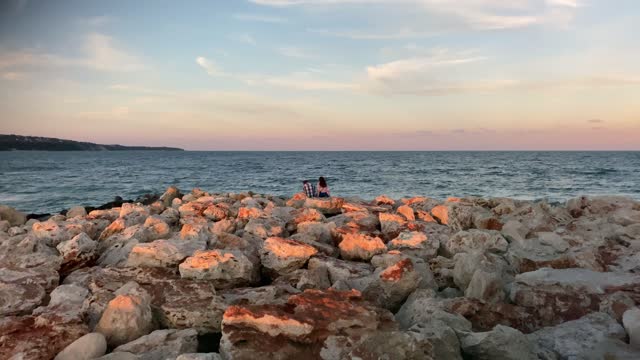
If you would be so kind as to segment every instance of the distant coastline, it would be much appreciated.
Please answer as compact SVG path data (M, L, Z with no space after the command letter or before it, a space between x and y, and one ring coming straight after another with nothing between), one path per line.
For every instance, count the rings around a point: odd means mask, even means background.
M0 151L128 151L149 150L172 151L184 151L184 149L172 147L128 146L112 144L109 145L54 138L16 135L13 134L7 135L0 134Z

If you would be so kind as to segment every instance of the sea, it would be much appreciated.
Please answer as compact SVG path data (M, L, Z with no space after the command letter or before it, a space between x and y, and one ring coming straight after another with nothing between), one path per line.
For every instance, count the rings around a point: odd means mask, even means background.
M544 200L555 203L583 195L625 195L640 200L640 152L346 152L254 152L136 151L82 152L13 151L0 153L0 204L8 205L27 213L54 213L77 205L98 206L113 200L116 195L129 200L148 193L162 193L169 185L175 185L185 193L195 187L214 193L253 191L257 193L290 196L302 190L301 181L307 179L316 182L319 175L326 178L334 196L357 196L367 200L383 194L396 198L415 196L424 196L442 199L453 196L507 197L530 200Z

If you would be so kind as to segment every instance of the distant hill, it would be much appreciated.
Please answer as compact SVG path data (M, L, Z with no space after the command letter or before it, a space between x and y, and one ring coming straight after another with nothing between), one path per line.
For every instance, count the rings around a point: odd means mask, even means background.
M126 146L120 145L106 145L53 138L15 135L4 135L0 134L0 151L25 150L56 151L113 151L136 150L152 150L175 151L185 151L179 148L165 147Z

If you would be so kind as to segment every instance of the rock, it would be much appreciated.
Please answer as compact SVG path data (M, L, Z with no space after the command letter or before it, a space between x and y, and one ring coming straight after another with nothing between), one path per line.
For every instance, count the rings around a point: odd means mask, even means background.
M317 210L312 208L300 208L302 209L297 209L291 212L293 218L293 222L298 225L305 222L318 222L323 223L326 219L324 215Z
M67 212L66 215L67 218L82 217L86 217L87 213L86 209L82 206L71 207Z
M333 233L336 227L335 223L305 222L300 222L297 227L297 235L307 237L315 241L327 244L333 244Z
M407 205L403 205L399 207L396 209L397 213L401 215L408 221L412 221L416 220L413 208Z
M384 254L374 256L371 261L371 264L379 270L383 270L398 263L399 262L406 259L410 259L413 264L414 270L420 278L418 285L418 288L427 289L437 289L438 287L433 274L427 262L420 258L406 255L397 251L390 251Z
M462 252L470 252L475 250L486 251L497 253L503 253L507 251L509 244L499 232L491 230L480 230L473 229L466 231L461 231L450 237L447 241L443 243L443 247L446 252L450 254L456 254Z
M619 292L626 294L636 302L640 302L640 275L628 273L604 273L583 269L564 269L560 270L544 268L536 271L517 275L511 289L511 300L518 305L534 309L544 325L549 326L566 321L577 319L585 315L599 310L600 303L613 294Z
M59 276L56 270L47 266L38 266L36 262L36 268L23 268L11 266L6 266L0 267L0 283L9 284L29 285L34 284L40 285L44 290L48 292L54 289L58 284L59 280Z
M432 360L439 359L442 357L436 357L433 344L425 337L418 332L388 331L390 332L378 332L369 336L359 343L351 351L348 358L353 359L417 359Z
M175 359L178 360L222 360L221 356L219 354L215 353L190 353L188 354L184 354L180 355Z
M640 308L635 308L625 312L622 319L622 322L627 333L630 339L630 345L640 350Z
M203 280L209 280L214 284L216 288L226 288L244 286L253 284L257 282L258 278L257 268L242 252L233 250L211 250L207 251L196 251L192 257L187 258L184 262L179 265L180 274L183 278Z
M477 333L463 333L460 339L461 347L464 354L478 360L537 360L538 358L534 352L534 348L525 335L519 331L509 327L498 325L491 332Z
M9 221L5 220L1 220L0 223L0 232L4 232L6 233L11 227Z
M79 307L82 307L85 300L89 296L89 292L86 288L71 284L69 285L61 285L57 287L51 292L50 296L50 300L48 306L53 307L60 305L71 305Z
M407 258L401 260L394 264L377 273L374 281L364 288L362 293L365 299L376 305L393 311L398 309L408 296L416 290L421 280L420 276L414 267L414 263L411 259Z
M374 203L377 205L388 205L392 206L395 205L395 200L394 200L389 197L385 195L380 195L374 199Z
M251 219L247 224L244 229L245 233L248 233L264 239L271 237L281 237L286 236L285 228L285 224L281 220L274 218L268 218L264 219L260 218L261 219Z
M500 303L504 301L506 295L504 289L505 285L501 274L483 269L477 269L474 273L468 287L465 292L465 297L480 299L492 303Z
M116 291L116 297L109 302L100 319L95 330L105 336L109 345L115 347L132 341L151 332L153 328L152 313L150 305L151 300L149 294L136 283L130 282L125 285Z
M372 237L365 234L345 234L339 245L339 247L342 258L349 260L363 260L368 261L375 255L380 254L386 251L386 247L380 238L376 237Z
M339 281L363 277L373 274L373 269L370 264L353 262L341 260L325 256L315 256L309 260L308 269L312 271L323 268L327 271L330 283L334 284Z
M408 329L408 334L417 334L422 341L428 340L433 349L434 359L450 360L462 360L462 356L460 350L460 344L455 331L443 322L438 320L433 320L428 323L415 325ZM417 357L420 359L423 357Z
M67 274L77 269L90 265L96 261L98 257L97 249L98 243L91 239L87 234L83 232L73 237L72 239L59 243L56 247L63 258L63 260L60 271L63 274Z
M314 198L307 198L304 202L304 207L314 209L318 211L324 215L336 215L342 213L342 207L344 203L344 199L336 197L326 199Z
M249 305L286 304L290 296L301 292L287 285L278 284L252 288L240 288L223 290L219 293L224 299L225 303L232 305Z
M277 274L281 275L289 273L300 268L306 264L310 257L314 255L318 252L314 247L294 240L290 240L279 238L269 238L265 240L263 248L260 255L263 267Z
M210 226L209 230L212 234L217 235L225 233L230 234L236 231L236 224L233 220L229 219L225 219L217 222L216 222Z
M55 311L35 316L28 316L14 317L10 316L0 317L0 354L0 359L23 359L46 360L52 359L60 352L77 339L90 332L80 317L71 317L59 316Z
M27 219L25 214L5 205L0 205L0 220L4 220L9 222L10 226L19 226L24 225Z
M224 314L222 339L220 345L220 354L226 359L270 358L275 359L304 358L347 358L351 347L364 338L380 331L394 330L393 318L389 312L372 306L363 301L357 291L340 292L330 291L307 290L303 294L291 296L286 305L230 306Z
M415 256L425 260L428 260L437 256L437 254L440 244L438 237L430 237L422 232L401 232L398 236L387 244L388 250L397 250L409 255Z
M632 347L621 340L615 339L605 339L594 346L592 350L587 353L583 354L585 356L584 360L636 360L640 358L640 350Z
M0 316L19 315L30 314L32 310L39 306L43 302L46 295L44 288L38 284L13 284L0 282Z
M181 196L180 192L178 188L174 186L170 186L163 194L160 198L160 200L166 208L171 207L173 200L180 197Z
M36 223L32 226L32 232L36 239L45 243L51 246L57 246L60 242L68 240L76 235L81 231L69 233L65 228L61 227L58 223L51 219L44 222Z
M70 344L61 352L56 356L54 360L91 360L103 356L107 349L107 343L104 335L97 333L89 333L79 338Z
M628 310L635 308L635 301L628 295L624 293L620 292L616 292L607 297L600 302L599 311L600 312L606 313L615 319L620 323L622 323L623 315Z
M171 267L176 266L188 257L192 255L197 251L205 250L207 244L202 241L163 240L157 240L150 243L144 243L135 245L132 249L128 256L127 266L134 267L146 266L147 267Z
M149 217L144 221L143 227L146 233L144 241L150 241L167 238L171 233L171 229L163 217L155 215Z
M456 264L453 271L453 277L456 284L461 290L465 291L465 296L496 303L501 302L505 299L506 294L504 289L506 284L512 282L513 276L507 276L508 266L506 262L500 257L494 254L475 251L470 253L459 253L455 255Z
M143 224L145 222L146 218L150 216L149 212L144 206L140 204L128 203L123 203L119 214L119 218L123 219L125 223L125 227L128 227L139 224Z
M137 356L131 353L125 352L114 352L116 353L111 353L103 356L97 359L98 360L139 360ZM173 201L177 200L179 199L173 199L175 200Z
M593 313L576 320L567 322L557 326L544 328L528 335L528 339L535 345L539 357L544 359L557 357L559 359L566 359L573 360L584 359L595 350L600 342L609 339L615 339L624 340L626 336L624 329L612 318L609 315L601 313Z
M398 237L400 233L404 230L406 226L406 222L405 218L399 215L388 213L382 213L382 212L378 214L381 227L381 232L383 236L386 240L390 240Z
M447 225L457 231L466 230L473 227L474 215L474 211L479 210L469 205L454 202L450 202L445 204L436 206L431 209L431 213L434 218L438 219L441 224Z
M192 353L196 351L198 346L197 332L192 329L179 330L171 329L166 330L157 330L151 333L114 349L114 353L121 352L126 352L137 355L138 360L175 359L178 355L186 353Z
M445 311L440 299L435 298L435 292L431 289L419 289L412 293L396 314L395 318L402 329L408 329L415 325L428 324L432 321L438 320L457 331L470 331L472 327L471 323L462 316Z

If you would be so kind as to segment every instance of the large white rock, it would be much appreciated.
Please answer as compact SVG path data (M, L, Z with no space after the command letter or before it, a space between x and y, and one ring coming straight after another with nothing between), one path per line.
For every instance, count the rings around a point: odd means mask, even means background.
M618 339L623 340L627 337L624 329L612 318L608 315L603 313L593 313L576 320L567 322L554 327L550 327L544 328L528 335L529 340L537 346L536 350L540 358L544 359L556 357L560 359L575 360L585 359L591 353L595 350L599 343L607 339Z
M206 242L194 240L190 241L174 240L157 240L152 242L139 244L134 246L128 256L127 266L134 267L169 267L176 266L186 258L191 255L196 251L206 249Z
M640 308L633 308L633 309L626 311L623 316L623 324L626 331L629 336L631 345L639 349L640 349Z
M89 333L79 338L69 345L61 352L56 356L54 360L91 360L100 357L105 354L107 347L105 336L99 333Z
M349 260L362 260L369 261L373 256L386 252L386 247L380 238L374 237L359 233L355 233L353 234L348 234L344 235L342 240L339 245L342 258Z
M178 330L174 329L169 329L165 330L157 330L151 333L114 349L114 353L121 352L127 352L137 355L138 360L174 359L179 355L185 353L192 353L197 351L198 342L197 338L198 332L193 329Z
M308 261L311 256L315 255L318 251L312 246L293 240L278 238L269 238L265 240L262 250L260 254L262 265L266 268L278 274L287 274L302 267Z
M492 331L479 333L463 333L459 336L463 353L474 359L481 360L537 360L538 358L534 351L534 347L523 333L515 329L506 326L498 325Z
M209 280L218 288L225 288L243 286L249 285L254 283L258 280L258 276L256 266L242 252L233 250L210 250L208 251L196 251L192 257L187 258L184 262L179 265L179 270L182 278L196 279L201 280Z
M508 243L504 237L497 231L491 230L485 230L472 229L465 231L461 231L452 236L443 244L446 251L451 254L456 254L462 252L470 252L475 250L486 251L497 253L503 253L507 251L508 247Z
M100 319L96 327L95 331L105 335L107 341L110 346L118 346L134 340L151 332L153 328L153 320L149 294L135 282L129 282L116 291L116 297L109 302Z

